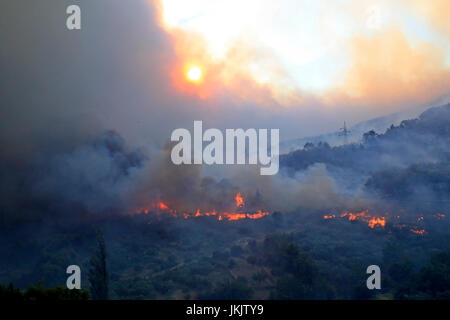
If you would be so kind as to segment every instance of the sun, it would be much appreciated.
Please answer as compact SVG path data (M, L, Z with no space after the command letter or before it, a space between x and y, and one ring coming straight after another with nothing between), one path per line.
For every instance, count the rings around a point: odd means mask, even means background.
M187 73L187 77L190 81L195 82L197 82L201 80L203 73L199 66L192 66Z

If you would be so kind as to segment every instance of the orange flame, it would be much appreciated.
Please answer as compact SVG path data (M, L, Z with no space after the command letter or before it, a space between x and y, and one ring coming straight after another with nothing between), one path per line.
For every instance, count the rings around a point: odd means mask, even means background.
M425 229L416 229L418 230L414 229L410 229L411 232L418 235L424 235L426 233Z
M236 205L236 207L243 207L244 205L244 200L240 193L238 192L235 197Z
M219 213L215 210L202 212L200 209L197 209L195 213L187 213L177 214L176 210L172 210L165 202L159 201L152 204L147 208L141 208L134 211L139 214L143 213L148 214L151 210L156 211L157 214L162 213L167 213L175 217L180 216L186 219L199 217L206 216L217 216L219 221L226 220L231 221L235 221L245 219L259 219L270 214L270 213L265 211L259 210L256 212L249 213L245 212L223 212ZM235 197L235 202L237 208L241 209L245 207L245 203L241 193L237 193Z
M158 205L159 209L162 210L169 210L169 208L165 203L161 202L159 202Z
M376 227L386 228L387 224L387 220L386 216L375 216L369 215L369 210L367 209L360 212L353 213L346 211L339 215L331 214L322 216L324 220L332 219L338 217L347 219L350 221L362 221L367 223L369 227L373 229ZM392 228L405 229L417 235L425 235L429 232L422 228L417 225L412 225L408 223L392 223ZM418 223L423 223L426 218L422 215L418 215L413 219ZM437 219L445 219L446 215L443 213L437 213L432 215ZM392 217L396 219L401 219L400 215L393 215ZM405 210L401 209L400 212L405 212ZM387 231L391 234L391 229ZM385 214L388 215L388 213Z
M350 221L355 221L360 220L368 223L369 228L382 227L384 228L386 225L386 221L385 217L373 217L368 214L368 209L367 209L360 212L355 213L349 212L345 212L339 215L340 218L346 218ZM324 215L323 218L326 219L332 219L336 217L335 213L328 215Z
M359 217L363 217L367 215L368 211L368 209L365 210L358 213L356 213L346 212L342 213L340 217L344 217L348 216L348 220L353 221L357 220Z
M384 217L378 218L380 217L374 217L370 219L368 225L370 228L374 228L376 226L380 226L384 228L386 224L386 221Z

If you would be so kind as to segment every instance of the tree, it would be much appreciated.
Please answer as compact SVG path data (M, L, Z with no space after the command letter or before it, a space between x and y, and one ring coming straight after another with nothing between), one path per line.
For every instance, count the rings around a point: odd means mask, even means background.
M314 149L314 144L310 142L308 142L304 145L304 149L306 150L310 150Z
M363 134L363 140L365 143L369 143L375 140L375 139L380 136L373 130L371 130Z
M91 295L93 300L108 300L108 276L106 262L106 250L104 238L103 234L99 229L96 233L97 243L97 250L91 258L90 263L91 267L88 274L89 281L91 285Z

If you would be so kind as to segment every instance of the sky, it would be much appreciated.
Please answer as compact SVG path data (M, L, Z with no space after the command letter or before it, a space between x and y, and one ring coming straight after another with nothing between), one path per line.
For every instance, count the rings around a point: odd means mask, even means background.
M280 141L336 131L345 122L349 125L383 115L427 105L450 92L450 3L444 0L346 1L236 1L116 0L76 1L82 11L82 30L70 31L65 28L66 7L75 1L43 0L39 1L7 0L0 3L0 59L2 73L0 91L2 97L0 139L3 145L2 156L23 162L32 154L67 150L103 130L115 130L133 145L160 148L170 139L171 132L177 128L192 129L194 120L203 120L205 128L280 128ZM194 66L197 74L195 81L188 77Z
M441 86L428 94L423 92L412 93L418 89L428 91L430 87L439 86L435 81L447 79L450 60L448 21L448 2L444 1L377 1L267 1L263 0L245 1L214 1L198 0L194 1L162 0L162 16L164 28L174 35L181 47L180 51L188 59L197 60L213 73L224 73L223 78L232 79L231 73L243 72L259 84L267 84L272 90L271 94L286 107L304 101L303 96L310 94L324 99L327 103L340 102L338 96L345 95L352 103L375 104L381 97L383 106L393 107L406 101L424 101L445 91ZM226 64L224 69L217 70L216 65ZM199 57L199 51L208 58Z

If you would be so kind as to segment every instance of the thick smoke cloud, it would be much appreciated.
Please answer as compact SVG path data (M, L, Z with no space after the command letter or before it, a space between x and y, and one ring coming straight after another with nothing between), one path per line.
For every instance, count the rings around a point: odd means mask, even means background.
M409 43L405 34L397 28L389 28L369 38L361 37L355 37L351 44L352 58L352 66L344 78L344 86L342 90L354 98L353 103L360 103L364 105L376 104L383 108L391 108L397 105L405 104L409 105L420 104L425 104L435 98L446 94L449 90L448 84L450 80L450 70L445 67L446 52L429 43L423 42L415 46Z
M81 3L83 15L82 30L74 32L65 29L65 9L72 1L41 0L35 1L16 0L0 2L1 29L0 66L2 73L0 91L2 101L0 112L0 187L2 214L5 218L36 217L47 214L114 213L127 213L157 197L170 199L175 207L193 210L198 207L227 209L236 191L243 191L251 206L272 210L290 211L299 206L321 209L353 202L341 194L339 181L330 177L325 166L317 165L294 177L281 174L273 179L259 176L256 169L222 169L205 174L205 168L172 166L163 147L173 129L182 127L190 129L194 120L204 120L206 127L227 128L280 128L282 138L318 133L330 128L337 128L345 116L368 117L366 111L334 108L320 108L320 99L302 93L300 101L306 108L284 108L271 95L269 88L257 85L244 77L233 84L247 90L233 92L233 87L221 86L217 81L211 84L214 95L207 97L178 88L173 78L173 67L180 64L177 36L167 34L160 24L160 8L149 1L139 0L128 2L117 0L86 1ZM248 56L240 56L237 50L231 60L248 63ZM257 51L251 50L250 57L258 58Z
M50 211L61 210L73 214L71 211L80 210L92 213L116 212L121 209L126 210L127 196L134 192L136 177L141 174L141 169L147 159L143 153L138 151L127 152L124 139L110 130L89 144L81 146L70 153L60 154L44 159L43 163L36 162L36 175L32 185L31 193L36 200L48 203Z
M211 126L222 127L270 127L270 113L263 111L258 119L249 116L257 109L234 100L232 96L224 97L221 104L230 106L225 112L219 112L215 104L173 89L170 76L170 66L177 62L170 37L159 27L157 7L145 1L135 1L131 4L120 1L87 1L82 3L83 22L81 32L71 32L65 29L65 9L72 1L43 0L38 2L20 1L3 1L0 12L2 24L0 35L2 41L0 61L2 73L0 90L2 97L0 139L2 204L8 215L28 215L20 210L41 207L43 211L54 211L71 209L91 212L126 209L124 203L137 186L138 172L143 160L138 161L120 148L113 150L107 145L121 136L128 141L130 150L143 145L156 150L170 135L172 129L191 124L193 120L208 118ZM109 129L115 130L119 135L103 134ZM171 179L162 177L158 187ZM176 172L186 175L191 171L183 169ZM240 118L235 117L238 109L242 110ZM140 179L154 178L141 174Z

